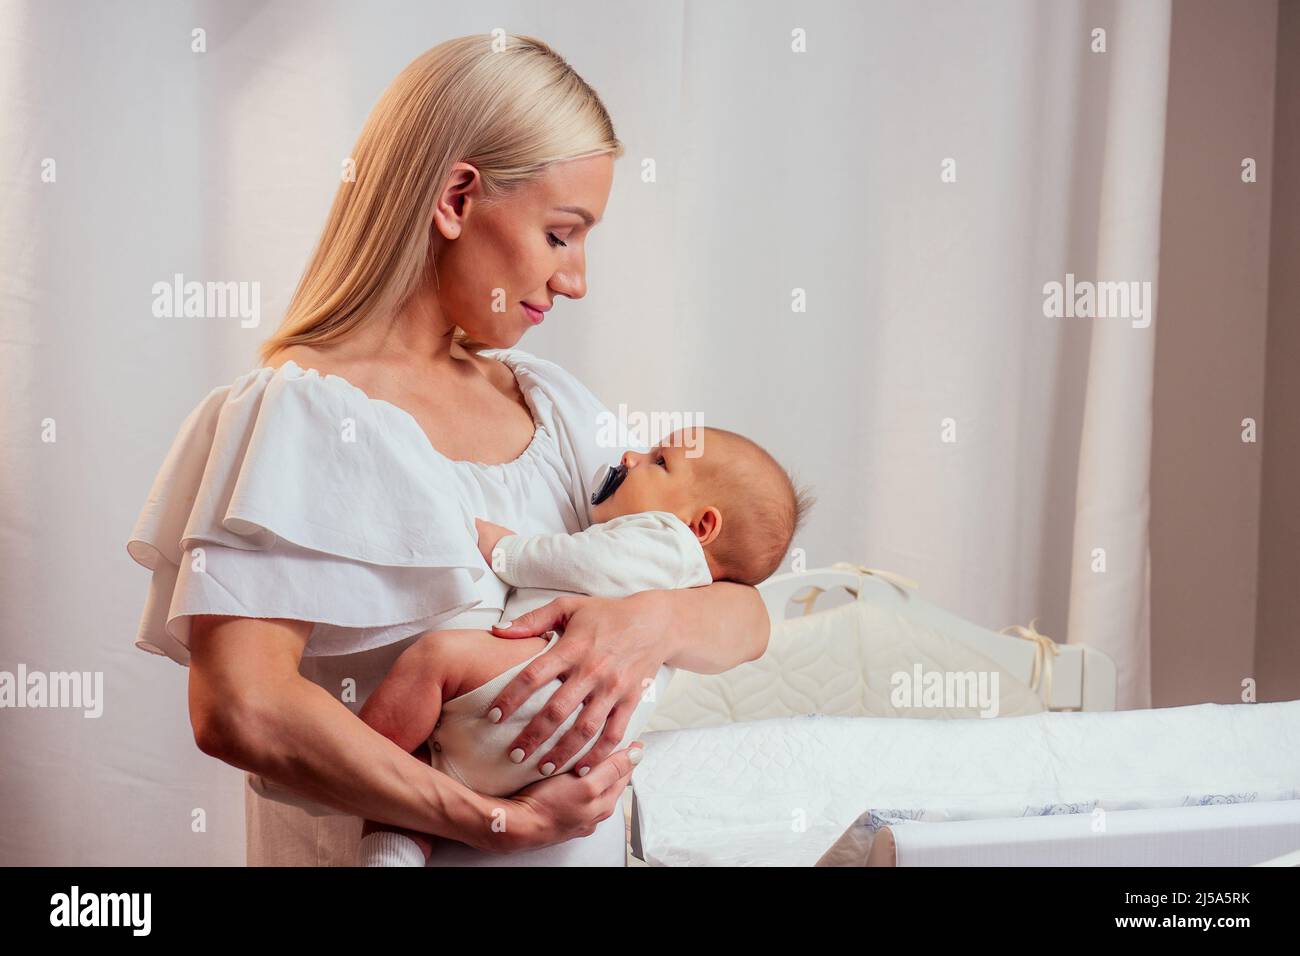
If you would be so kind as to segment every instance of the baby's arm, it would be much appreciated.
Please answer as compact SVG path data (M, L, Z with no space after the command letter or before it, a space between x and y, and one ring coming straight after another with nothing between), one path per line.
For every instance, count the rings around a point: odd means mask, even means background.
M386 676L363 704L359 714L363 721L408 752L413 753L424 745L432 734L440 714L444 689L443 668L437 659L438 642L446 639L444 635L428 634L416 641L400 655ZM434 848L430 835L368 820L364 822L357 863L362 866L417 866L426 864ZM421 758L428 760L427 748Z
M492 544L492 538L483 534L479 542L495 573L508 585L583 593L603 597L620 597L646 590L690 587L712 583L704 553L693 533L684 523L667 513L649 512L618 517L573 534L523 535L505 534Z

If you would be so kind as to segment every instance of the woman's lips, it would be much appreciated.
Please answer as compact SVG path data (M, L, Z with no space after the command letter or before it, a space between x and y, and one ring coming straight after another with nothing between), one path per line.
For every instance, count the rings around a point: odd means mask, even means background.
M544 313L539 310L533 308L525 303L521 303L526 314L530 322L535 325L540 325L544 318Z

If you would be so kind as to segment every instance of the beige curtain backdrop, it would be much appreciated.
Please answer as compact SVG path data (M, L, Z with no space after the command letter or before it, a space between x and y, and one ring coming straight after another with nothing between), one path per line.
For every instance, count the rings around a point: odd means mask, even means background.
M519 345L564 364L616 410L689 413L756 438L817 492L818 503L792 554L812 567L850 560L915 578L924 597L992 629L1031 621L1055 639L1095 643L1120 663L1122 707L1144 706L1150 699L1147 539L1153 341L1160 323L1045 317L1043 284L1067 277L1157 281L1169 2L618 2L358 3L354 2L7 3L0 7L0 168L4 168L0 302L0 449L0 667L103 673L104 715L27 710L0 713L0 864L242 864L244 857L242 775L195 749L186 712L186 671L132 647L148 579L123 546L182 418L209 392L253 366L256 346L277 322L321 227L346 157L379 92L414 55L446 38L501 28L550 41L601 92L625 145L605 219L588 240L588 297L561 302ZM154 317L152 286L180 273L186 280L260 282L261 322ZM1106 573L1090 570L1092 549L1106 549ZM57 421L57 442L40 441L45 419ZM1093 30L1106 30L1106 53L1091 51ZM42 181L45 160L56 161L57 181Z

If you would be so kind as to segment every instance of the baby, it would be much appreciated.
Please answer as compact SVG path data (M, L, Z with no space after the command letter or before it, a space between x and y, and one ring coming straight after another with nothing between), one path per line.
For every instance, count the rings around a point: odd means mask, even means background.
M786 471L762 447L735 433L712 427L677 431L647 454L627 453L616 467L602 469L592 501L593 525L579 533L524 536L480 519L476 521L480 550L498 577L513 587L503 616L507 621L567 593L619 598L645 590L695 587L723 580L756 585L777 570L812 501L795 487ZM359 712L361 719L411 753L427 741L431 765L482 794L507 796L554 773L571 771L599 738L599 731L561 767L539 761L577 719L577 710L526 760L520 748L507 755L505 750L561 684L558 678L540 689L505 722L483 710L528 662L552 647L560 635L553 631L543 638L501 639L486 631L452 630L426 634L405 650ZM382 825L367 823L358 858L360 866L424 866L431 846ZM627 746L646 723L675 669L665 664L630 717L620 748Z

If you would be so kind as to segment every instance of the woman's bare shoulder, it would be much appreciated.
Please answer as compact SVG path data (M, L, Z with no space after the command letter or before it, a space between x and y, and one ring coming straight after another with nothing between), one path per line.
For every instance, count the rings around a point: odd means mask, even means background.
M280 349L271 355L266 363L267 367L277 368L291 361L305 369L313 369L323 374L332 374L348 377L345 373L354 372L359 363L338 350L307 345L292 345Z
M390 378L373 359L360 356L343 347L300 345L293 345L282 348L269 357L266 363L267 367L278 368L291 361L304 370L314 370L320 374L339 377L369 394L374 389Z

